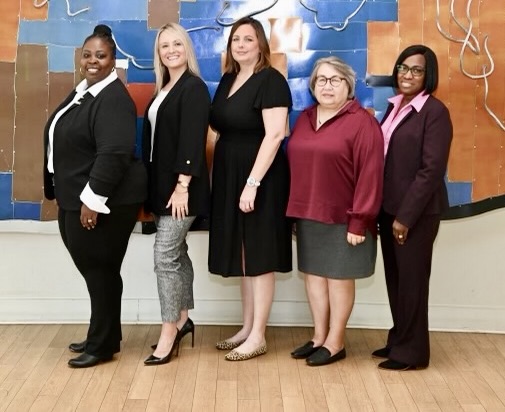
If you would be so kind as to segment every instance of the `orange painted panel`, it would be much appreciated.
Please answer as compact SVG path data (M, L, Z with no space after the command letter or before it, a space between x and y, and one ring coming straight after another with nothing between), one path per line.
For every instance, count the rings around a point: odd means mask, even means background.
M41 208L41 220L44 221L57 220L58 213L58 209L57 205L55 201L49 201L45 199L42 201Z
M14 1L3 1L1 11L2 14L0 28L0 62L14 62L16 58L17 46L17 36L19 24L19 19L20 5L19 1Z
M150 100L152 99L155 85L154 84L140 83L130 83L126 85L131 96L135 103L137 110L137 116L143 117L147 106Z
M74 89L73 82L73 73L53 73L49 72L49 89L48 112L49 115L53 113L54 111L63 101L70 93Z
M15 69L15 63L10 63L0 62L0 88L1 92L0 105L0 172L12 171L13 155L13 143L14 127L15 105L14 83Z
M287 55L284 53L272 53L271 56L271 65L281 73L287 78L288 76L288 68Z
M16 125L14 146L15 152L13 178L13 192L14 200L21 201L39 201L43 198L42 191L43 145L42 132L47 120L48 98L48 71L47 48L43 46L27 45L21 45L18 49L18 56L16 66L15 86L17 95L16 106Z
M26 20L47 20L48 12L48 2L43 6L38 8L34 6L34 0L21 0L21 8L20 15L21 19ZM37 0L36 3L38 4L42 3L42 0Z
M302 32L303 22L301 18L297 17L292 17L290 18L273 18L269 19L270 25L271 26L269 43L271 52L302 52Z
M405 0L398 0L398 13L399 23L400 45L400 49L402 50L410 45L422 43L423 37L423 2L419 1Z
M399 52L399 26L397 22L381 22L369 21L367 25L368 39L367 73L374 75L391 75L391 62L395 62Z
M165 24L169 22L179 22L179 0L148 0L148 27L152 29L157 29Z

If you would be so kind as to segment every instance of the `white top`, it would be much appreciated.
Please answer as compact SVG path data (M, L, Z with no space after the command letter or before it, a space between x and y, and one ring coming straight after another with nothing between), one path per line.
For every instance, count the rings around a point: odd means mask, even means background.
M117 73L114 71L103 80L94 84L88 88L87 80L85 79L80 82L75 89L76 94L70 103L60 110L55 116L49 128L49 139L47 151L48 163L47 168L50 173L54 173L53 154L53 149L54 132L57 121L75 104L79 105L83 96L88 93L95 97L107 86L118 78ZM88 182L80 195L80 199L87 207L96 212L107 214L110 213L110 209L105 205L108 197L98 195L94 193L90 187Z
M161 104L169 92L167 91L161 90L153 101L148 111L148 119L151 125L151 145L150 158L150 162L152 162L152 158L154 143L154 137L156 121L158 111Z

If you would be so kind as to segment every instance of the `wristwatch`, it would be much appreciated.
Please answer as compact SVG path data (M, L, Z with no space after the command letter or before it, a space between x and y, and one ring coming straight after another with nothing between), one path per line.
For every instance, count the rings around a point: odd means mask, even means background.
M262 183L254 178L255 177L249 176L246 182L247 186L253 187L257 187L261 185L259 184Z

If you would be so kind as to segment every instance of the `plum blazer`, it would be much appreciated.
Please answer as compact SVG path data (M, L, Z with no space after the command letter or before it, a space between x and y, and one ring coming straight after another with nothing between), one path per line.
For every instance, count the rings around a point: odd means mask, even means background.
M394 131L391 138L385 160L383 199L383 210L390 215L395 216L398 221L410 228L414 226L421 215L441 214L449 207L448 196L444 178L446 171L449 153L453 132L449 111L441 101L431 95L418 113L415 108L404 118ZM393 108L390 103L383 120L387 118Z

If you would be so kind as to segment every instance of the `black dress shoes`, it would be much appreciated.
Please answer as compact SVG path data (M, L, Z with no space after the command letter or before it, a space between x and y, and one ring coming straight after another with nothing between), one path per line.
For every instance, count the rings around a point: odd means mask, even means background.
M379 358L388 358L391 351L391 348L385 347L384 348L378 349L372 352L372 357Z
M306 359L306 363L310 366L320 366L330 364L342 359L346 358L346 352L344 348L332 356L330 351L326 347L322 346L319 349Z
M427 367L428 366L421 366L411 365L401 362L390 359L387 360L380 363L379 363L378 367L381 369L391 370L396 371L403 371L412 370L423 369Z
M68 365L74 368L86 368L95 366L100 363L108 361L112 359L112 355L108 357L103 358L88 354L84 352L79 356L68 361Z
M69 349L71 352L78 353L83 353L85 349L86 343L87 345L87 340L84 340L84 341L76 343L72 343L69 345Z
M320 347L321 346L314 346L314 341L310 341L297 348L292 352L291 353L291 357L295 359L304 359L308 357L317 351Z
M195 326L192 320L188 317L188 318L184 324L178 332L177 331L176 340L178 341L182 340L182 339L186 334L191 333L192 335L192 347L194 347L194 336ZM156 350L158 344L154 344L150 347L154 350Z
M144 360L144 364L147 366L153 366L160 365L168 363L171 359L173 355L175 350L177 350L177 354L178 356L179 342L176 337L176 339L173 343L170 351L165 357L161 358L154 356L153 354Z

